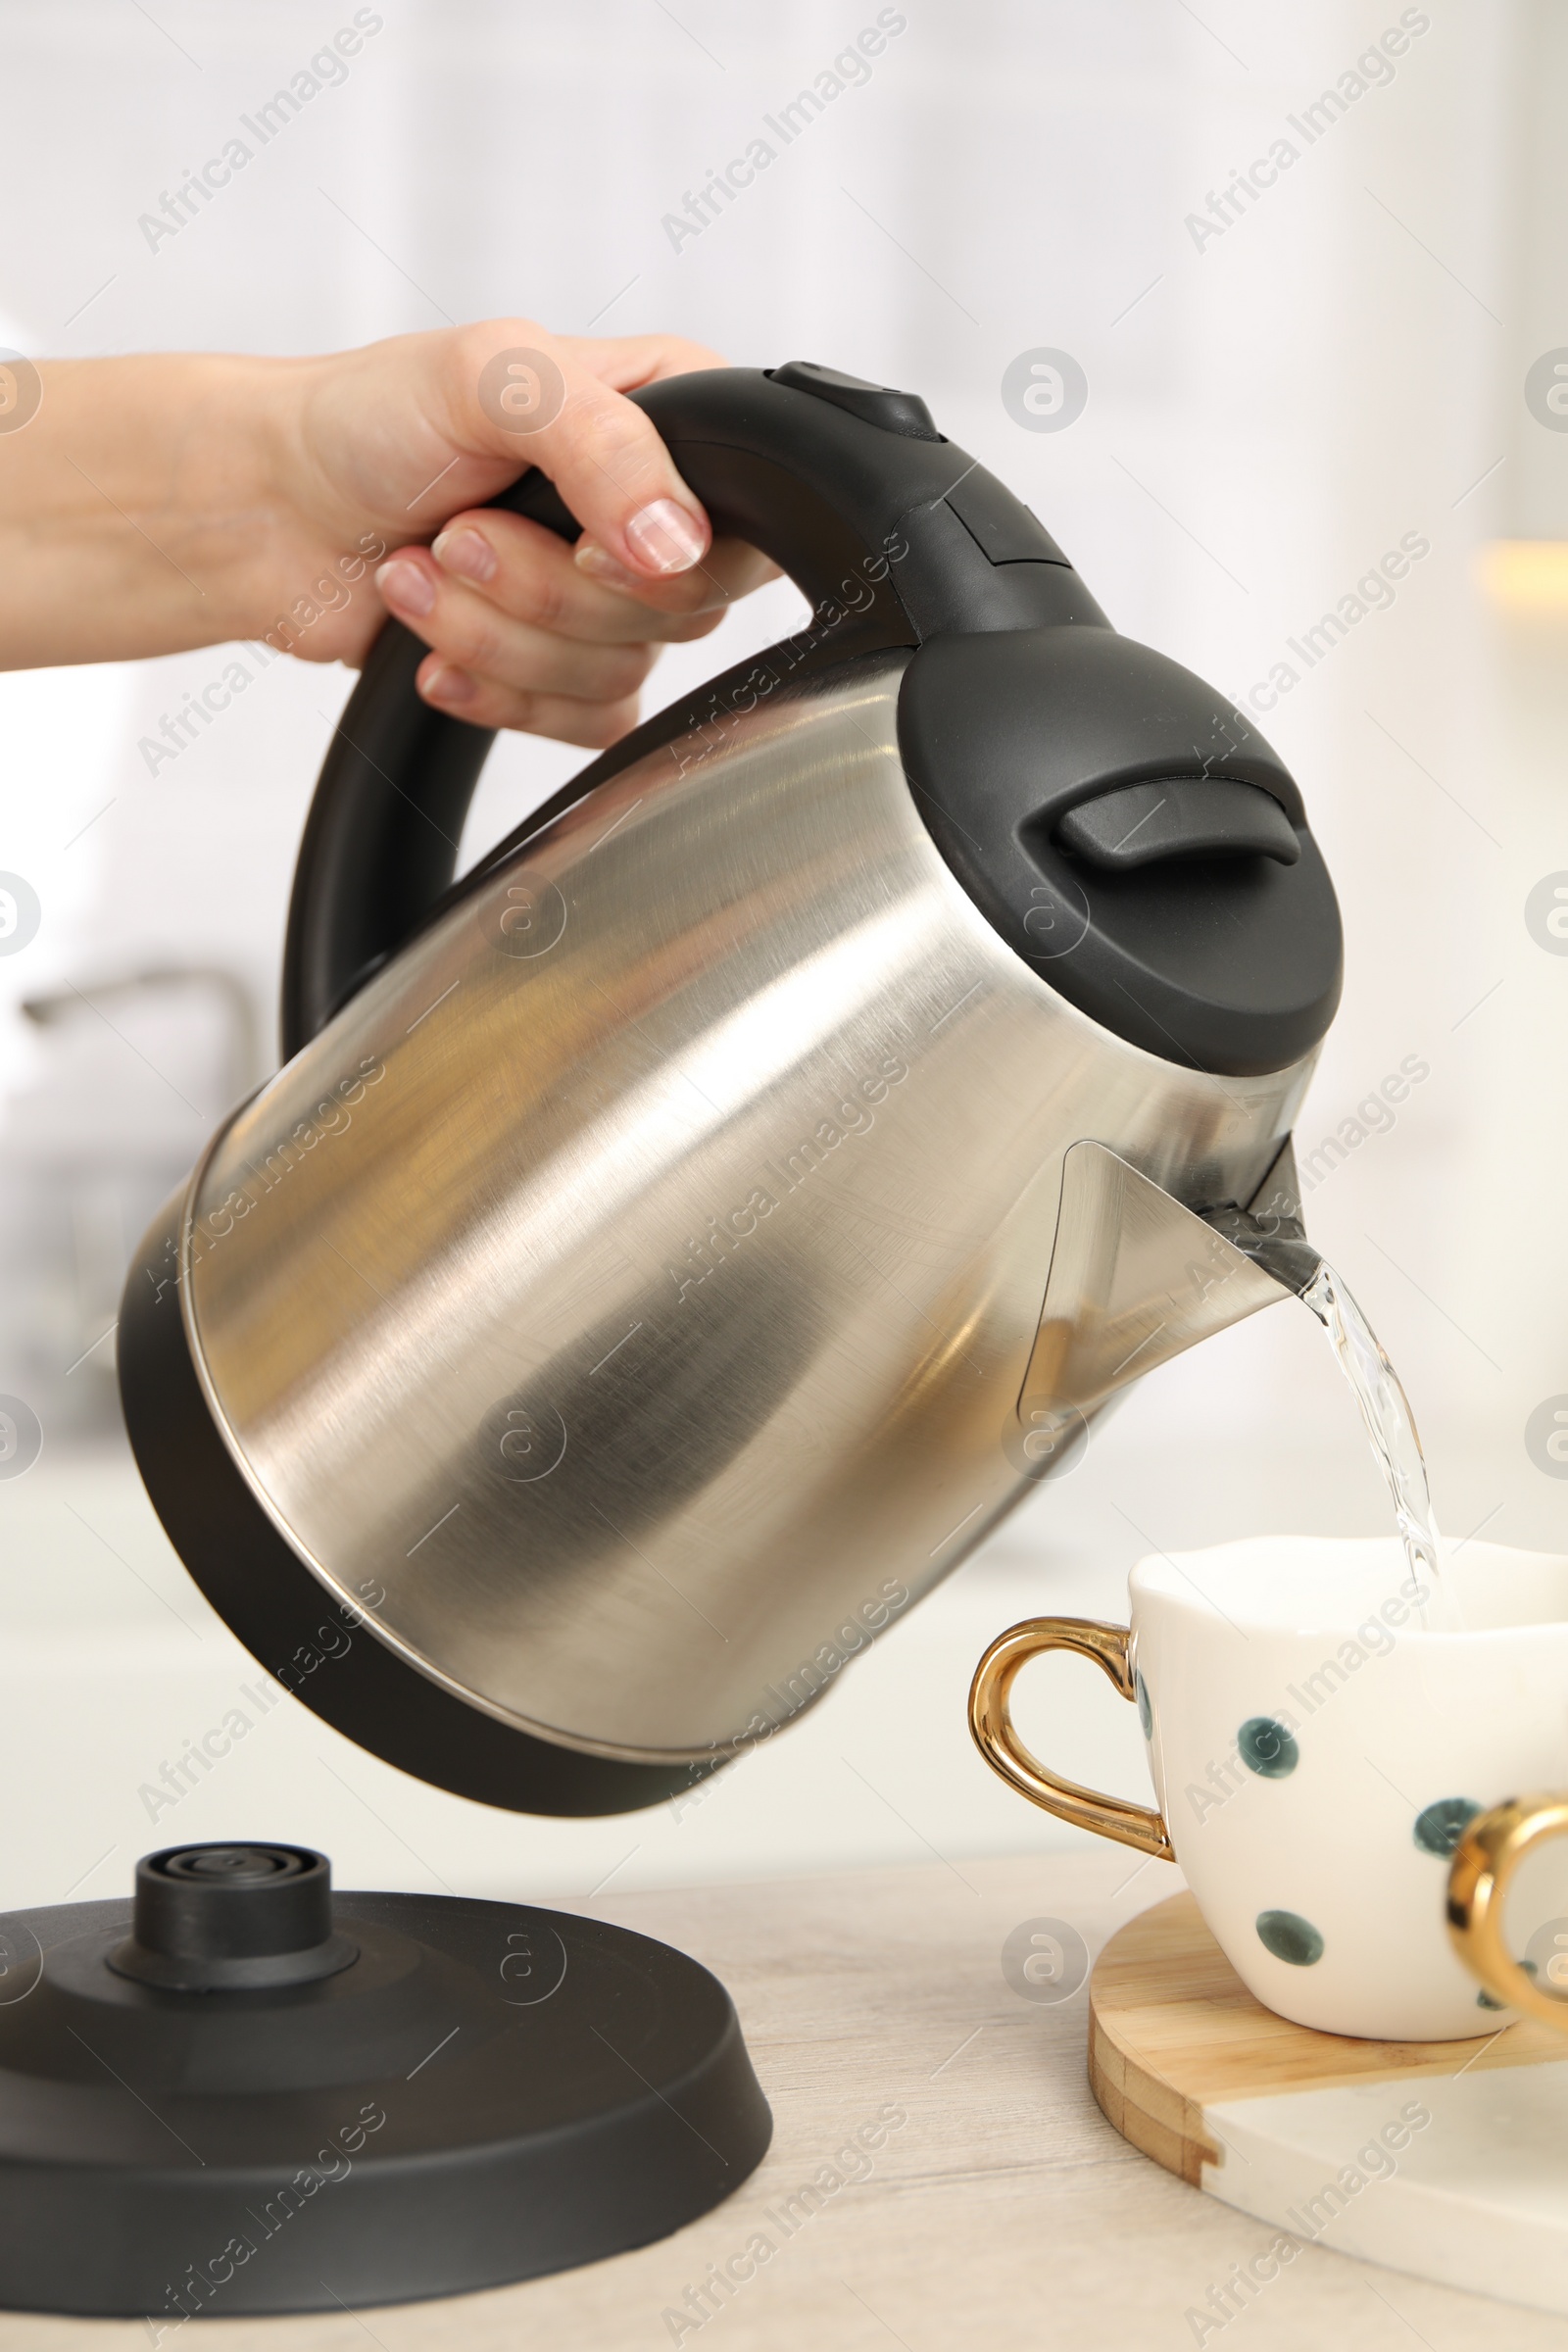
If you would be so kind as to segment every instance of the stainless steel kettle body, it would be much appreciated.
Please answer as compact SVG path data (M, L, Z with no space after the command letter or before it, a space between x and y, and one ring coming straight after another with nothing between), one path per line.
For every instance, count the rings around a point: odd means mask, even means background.
M615 1810L662 1795L788 1721L968 1552L1108 1395L1182 1345L1284 1294L1195 1211L1291 1189L1283 1152L1338 981L1331 893L1312 900L1312 1004L1297 977L1264 1011L1297 1047L1273 1067L1246 973L1219 1070L1147 1042L1223 941L1212 920L1154 972L1150 864L1115 866L1035 839L1015 936L963 859L984 850L989 814L956 856L964 760L1007 764L992 731L1034 729L1042 754L1020 788L1037 802L1088 702L1127 692L1121 669L1051 707L1051 659L1025 661L1023 699L995 666L952 699L952 647L1052 637L1121 647L1059 556L980 557L1012 597L1056 598L1059 616L977 630L910 628L899 566L919 555L919 528L883 534L877 644L857 608L758 666L630 740L457 889L406 881L368 823L364 856L434 902L380 968L351 970L341 1009L300 1004L343 985L309 908L314 886L336 933L409 917L366 907L366 878L320 824L290 948L299 1051L220 1133L130 1276L120 1351L128 1423L152 1494L191 1570L266 1665L349 1735L425 1777L498 1803L558 1812ZM1096 803L1170 768L1285 806L1267 747L1182 745L1189 708L1165 723L1135 699L1133 755L1095 769ZM1174 794L1199 833L1157 866L1166 893L1263 867L1268 852L1212 842L1212 797ZM1151 981L1120 1027L1096 1014L1098 980L1062 977L1082 950L1115 979L1122 949ZM335 784L338 803L369 790L351 703ZM887 427L779 379L746 378L890 439ZM723 513L722 484L670 434L688 477ZM918 457L955 476L968 464L932 430ZM754 538L765 528L731 482L729 508ZM993 901L1022 885L997 867Z

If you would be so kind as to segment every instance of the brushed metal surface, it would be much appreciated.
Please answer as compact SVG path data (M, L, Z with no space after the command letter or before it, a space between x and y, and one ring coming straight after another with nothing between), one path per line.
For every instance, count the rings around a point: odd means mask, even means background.
M1089 1138L1187 1202L1248 1199L1279 1152L1311 1067L1221 1081L1162 1061L1098 1028L1013 954L971 904L921 824L896 747L896 691L906 656L893 654L737 718L721 748L691 737L628 766L480 881L366 988L216 1139L187 1204L182 1299L200 1378L242 1473L305 1562L414 1664L484 1709L564 1743L622 1757L702 1756L790 1716L964 1555L1031 1483L1018 1415L1054 1250L1064 1153Z
M1097 1141L1074 1143L1063 1159L1058 1225L1042 1314L1018 1407L1023 1424L1034 1429L1064 1413L1086 1415L1113 1392L1198 1342L1289 1295L1269 1274L1164 1191Z

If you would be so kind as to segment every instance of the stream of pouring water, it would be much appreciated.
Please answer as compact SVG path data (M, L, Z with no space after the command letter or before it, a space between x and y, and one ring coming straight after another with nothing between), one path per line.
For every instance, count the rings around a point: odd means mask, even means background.
M1460 1631L1463 1621L1456 1595L1441 1569L1425 1461L1411 1410L1397 1375L1344 1281L1326 1260L1320 1260L1313 1278L1298 1295L1322 1325L1352 1392L1390 1491L1412 1578L1429 1589L1430 1601L1418 1605L1420 1625L1427 1631Z

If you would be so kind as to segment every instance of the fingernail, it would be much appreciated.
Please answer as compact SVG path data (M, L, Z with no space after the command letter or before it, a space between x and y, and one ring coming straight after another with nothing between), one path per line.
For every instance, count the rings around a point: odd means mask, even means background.
M385 602L396 611L421 618L430 612L435 603L435 587L421 566L404 560L395 559L382 564L375 574L376 584Z
M705 551L708 542L691 515L674 501L662 498L638 511L624 526L626 540L652 570L667 573L684 571L696 564Z
M641 585L639 579L598 543L585 534L577 542L573 551L573 562L583 572L603 584L634 591Z
M431 553L446 570L478 582L488 581L497 571L497 560L494 550L484 536L475 529L466 526L455 531L444 532L433 541Z
M421 690L425 699L453 706L465 705L474 700L477 690L474 680L466 673L453 665L442 665L429 675Z

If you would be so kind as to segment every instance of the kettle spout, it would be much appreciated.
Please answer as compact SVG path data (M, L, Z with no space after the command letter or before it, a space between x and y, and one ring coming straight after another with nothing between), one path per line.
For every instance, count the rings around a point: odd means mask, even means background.
M1244 1205L1229 1202L1200 1212L1186 1207L1109 1150L1092 1141L1077 1143L1064 1155L1060 1210L1040 1325L1016 1410L1025 1430L1036 1434L1075 1415L1086 1417L1125 1385L1198 1342L1308 1286L1320 1261L1302 1232L1295 1158L1288 1139L1253 1197Z
M1200 1220L1292 1294L1299 1297L1307 1291L1322 1262L1321 1254L1307 1242L1298 1212L1287 1215L1277 1208L1263 1208L1255 1199L1250 1210L1229 1205L1200 1212ZM1265 1183L1265 1191L1273 1184L1279 1161ZM1294 1157L1288 1143L1282 1155Z

